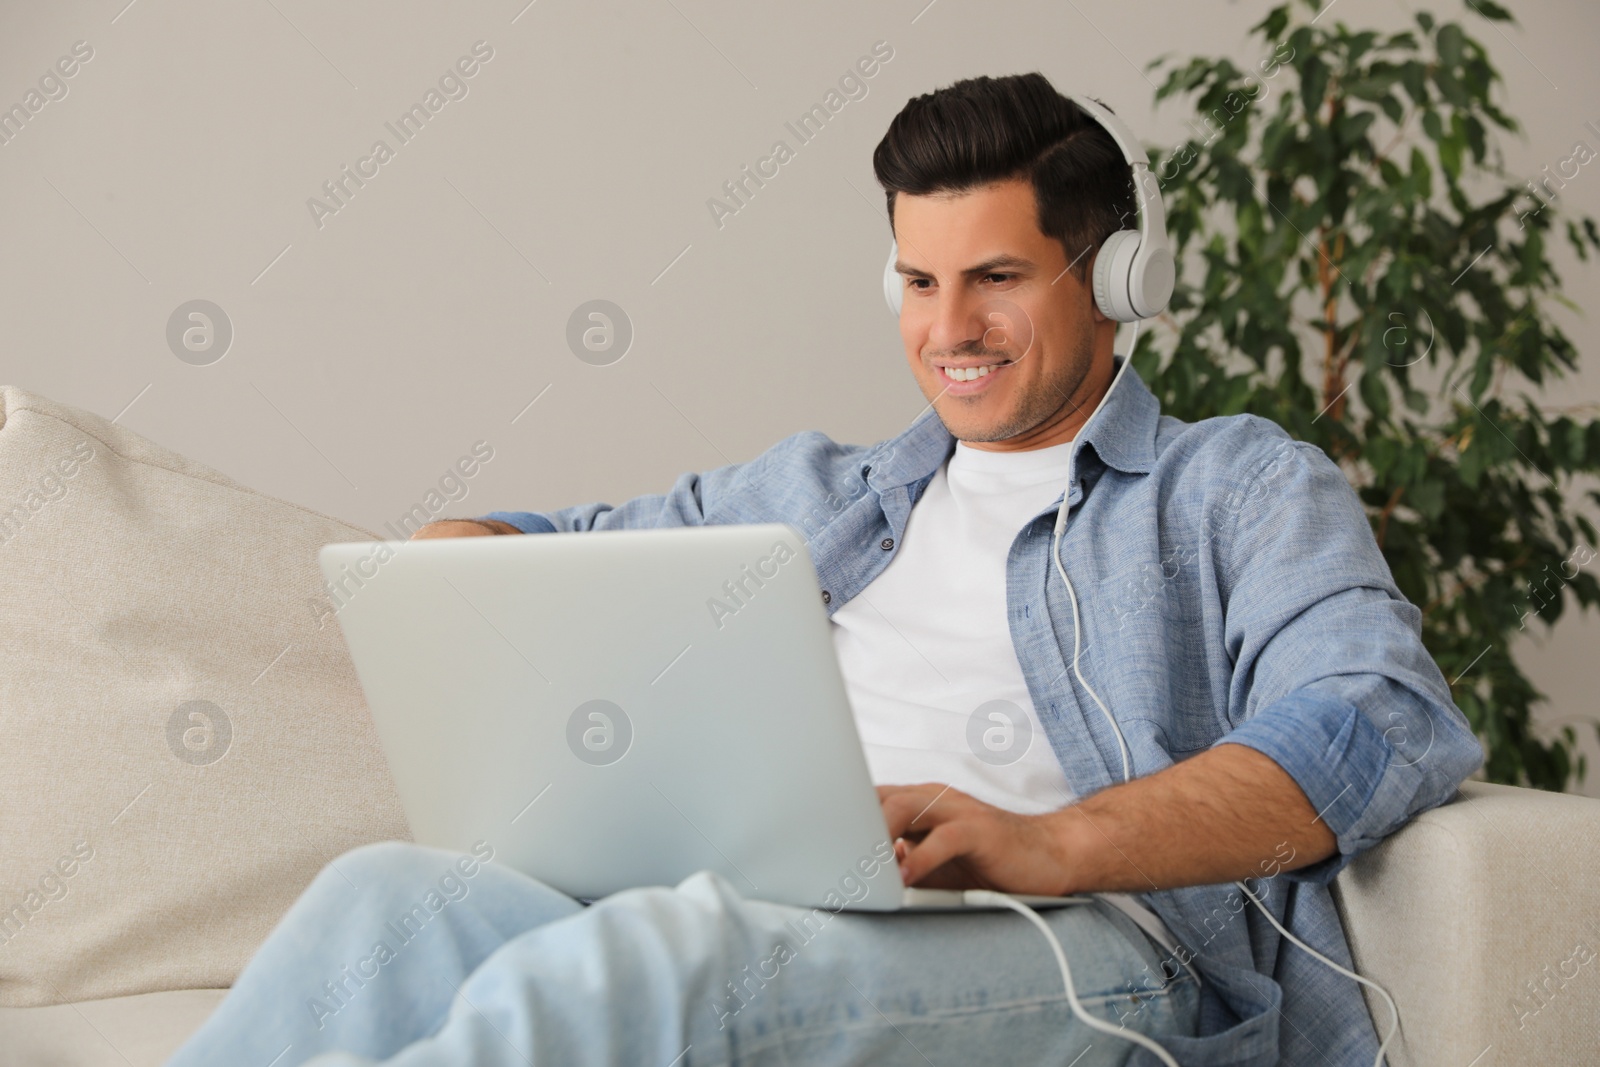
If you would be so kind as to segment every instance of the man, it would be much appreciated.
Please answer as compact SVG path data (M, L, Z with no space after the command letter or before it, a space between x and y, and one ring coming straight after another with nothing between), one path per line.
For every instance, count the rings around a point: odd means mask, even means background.
M868 449L797 433L749 463L681 477L669 493L540 513L502 513L430 524L417 537L525 534L739 522L789 522L806 532L854 709L906 883L1044 894L1131 892L1116 903L1048 912L1086 1009L1110 1023L1151 1036L1184 1065L1370 1064L1379 1044L1357 986L1282 937L1231 882L1239 881L1303 943L1347 968L1351 959L1326 885L1351 858L1452 793L1483 755L1419 637L1420 612L1395 587L1356 495L1325 454L1254 415L1179 422L1111 352L1115 329L1089 291L1095 248L1136 214L1128 166L1108 134L1038 75L971 79L908 102L875 152L905 283L900 328L910 369L931 406L903 434ZM744 899L714 875L612 896L587 908L513 871L413 845L361 848L325 869L251 963L223 1007L172 1063L296 1061L337 1048L323 1063L744 1063L1153 1064L1150 1052L1083 1026L1071 1012L1047 945L1014 914L841 915L802 945L780 932L797 910ZM469 860L475 884L391 960L367 948L376 926ZM994 760L964 741L974 715L1036 741ZM1064 485L1068 517L1055 562L1052 532Z

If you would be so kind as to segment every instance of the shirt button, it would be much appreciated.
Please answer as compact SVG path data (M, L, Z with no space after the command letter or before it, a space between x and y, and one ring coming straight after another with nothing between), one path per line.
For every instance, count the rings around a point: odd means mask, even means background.
M880 548L886 551L891 550L894 546L894 539L885 537L880 543Z
M824 605L831 603L831 595L829 591L823 590L821 594Z

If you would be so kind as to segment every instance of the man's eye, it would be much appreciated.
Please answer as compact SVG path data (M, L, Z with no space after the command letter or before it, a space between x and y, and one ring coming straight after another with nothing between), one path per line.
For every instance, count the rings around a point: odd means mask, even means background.
M986 275L986 278L993 279L997 278L999 279L1006 280L1016 277L1012 274L1002 273L993 273Z
M924 283L931 284L928 279L911 279L908 284L913 288L921 290Z

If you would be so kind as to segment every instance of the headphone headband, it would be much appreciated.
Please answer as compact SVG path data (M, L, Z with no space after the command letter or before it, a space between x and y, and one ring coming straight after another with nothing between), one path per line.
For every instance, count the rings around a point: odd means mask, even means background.
M1069 99L1110 134L1132 170L1138 229L1120 229L1106 238L1095 257L1093 272L1093 292L1098 307L1109 318L1123 323L1152 317L1165 308L1174 288L1175 266L1165 229L1165 214L1157 181L1149 168L1148 156L1128 126L1108 109L1085 96L1067 94ZM884 294L893 314L900 315L904 284L894 267L899 251L893 241L884 272Z

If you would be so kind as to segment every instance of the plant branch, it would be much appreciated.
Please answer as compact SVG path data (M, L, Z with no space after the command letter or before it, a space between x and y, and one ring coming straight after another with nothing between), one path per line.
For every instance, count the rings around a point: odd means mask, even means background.
M1381 512L1375 538L1380 550L1382 549L1389 519L1403 492L1404 485L1395 488Z
M1318 244L1318 280L1323 299L1323 325L1324 347L1322 388L1324 407L1334 421L1341 421L1345 403L1343 373L1344 365L1337 352L1338 330L1335 324L1338 301L1334 288L1334 278L1338 261L1343 259L1345 235L1342 230L1337 234L1331 256L1329 252L1326 225L1320 228Z
M1369 178L1378 168L1380 163L1386 159L1391 151L1403 143L1410 124L1413 119L1420 109L1413 105L1403 119L1391 141L1380 151L1371 160L1367 169Z

